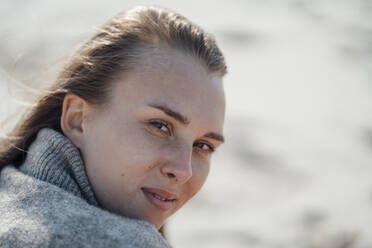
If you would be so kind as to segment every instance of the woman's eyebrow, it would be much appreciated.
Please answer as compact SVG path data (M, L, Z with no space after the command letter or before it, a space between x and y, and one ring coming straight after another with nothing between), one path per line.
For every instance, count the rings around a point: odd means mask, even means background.
M204 137L206 137L211 138L223 143L225 139L224 138L221 134L216 133L212 132L210 132L204 135Z
M189 119L185 116L174 110L173 110L165 105L155 104L148 104L148 106L158 109L162 111L166 114L179 122L184 125L188 125L190 123Z
M190 123L189 119L185 116L174 110L173 110L165 105L159 104L148 104L148 106L158 109L162 111L169 116L173 118L179 122L184 125L188 125ZM204 137L211 138L223 143L225 139L224 138L221 134L211 132L204 134Z

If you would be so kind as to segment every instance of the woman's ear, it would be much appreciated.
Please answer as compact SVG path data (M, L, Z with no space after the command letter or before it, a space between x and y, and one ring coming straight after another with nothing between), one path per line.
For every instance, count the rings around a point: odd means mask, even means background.
M63 103L61 119L60 125L63 132L65 136L69 138L72 143L79 148L81 148L82 143L84 136L84 121L87 110L87 102L78 96L70 93L67 93L64 98Z

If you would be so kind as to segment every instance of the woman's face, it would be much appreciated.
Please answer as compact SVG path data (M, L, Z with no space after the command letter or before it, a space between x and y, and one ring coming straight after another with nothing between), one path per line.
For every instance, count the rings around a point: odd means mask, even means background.
M146 220L159 229L165 220L187 202L203 185L209 172L212 153L223 141L222 135L225 107L224 94L221 77L211 75L199 61L178 51L163 48L145 55L136 69L116 77L107 105L96 108L92 107L84 123L84 138L80 147L86 166L88 176L99 203L106 209L121 215Z

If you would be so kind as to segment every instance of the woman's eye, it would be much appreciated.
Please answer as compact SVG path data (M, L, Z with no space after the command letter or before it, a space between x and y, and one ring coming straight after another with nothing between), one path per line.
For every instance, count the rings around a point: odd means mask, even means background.
M215 149L212 145L205 143L199 142L194 145L194 146L198 148L204 152L207 153L211 153L215 151Z
M155 121L150 121L150 124L161 131L168 134L169 135L171 135L171 132L169 127L168 124L158 121L157 121L153 120Z

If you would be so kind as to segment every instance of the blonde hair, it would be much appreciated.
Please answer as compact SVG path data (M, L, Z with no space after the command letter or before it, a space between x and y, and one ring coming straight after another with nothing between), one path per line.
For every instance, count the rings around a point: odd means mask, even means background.
M179 50L198 59L211 73L216 73L222 77L227 71L224 58L213 37L181 15L167 10L155 7L137 7L131 10L119 13L107 23L77 52L68 65L60 74L53 86L19 122L7 138L0 142L0 169L7 164L20 164L24 159L27 151L39 130L46 127L52 128L61 132L60 121L64 96L68 93L75 94L92 104L101 104L105 103L110 87L110 82L115 73L128 71L135 66L141 57L141 48L150 48L162 44Z

